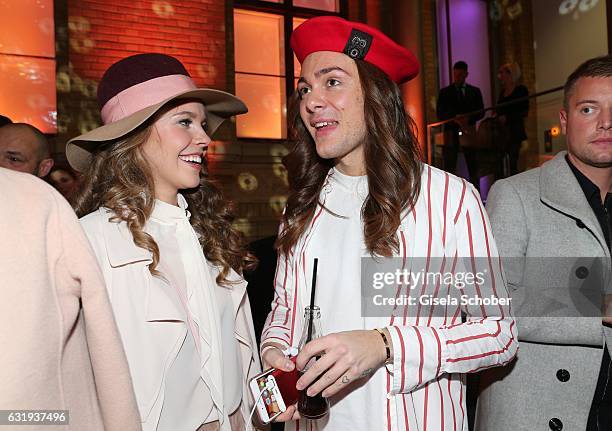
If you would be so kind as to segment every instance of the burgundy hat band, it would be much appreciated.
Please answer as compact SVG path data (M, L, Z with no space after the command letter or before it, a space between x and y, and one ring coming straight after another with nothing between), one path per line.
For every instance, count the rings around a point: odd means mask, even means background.
M191 78L182 74L178 74L159 77L137 84L125 89L114 96L105 103L101 110L101 117L104 123L107 124L118 121L143 109L157 104L176 95L187 91L194 90L197 88Z
M156 78L174 75L183 75L189 77L189 74L182 63L175 58L164 54L154 53L132 55L120 60L111 66L104 74L99 83L97 95L98 103L100 110L112 98L121 92L127 89Z

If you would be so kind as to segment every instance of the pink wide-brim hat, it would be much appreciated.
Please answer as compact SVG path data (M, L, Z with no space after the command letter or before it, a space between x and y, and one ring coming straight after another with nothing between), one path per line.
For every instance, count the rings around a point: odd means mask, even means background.
M207 133L211 138L223 121L234 115L246 113L248 109L242 100L231 94L223 91L197 87L181 62L175 58L167 55L150 53L136 55L125 58L112 65L104 74L99 84L97 97L104 125L69 140L66 146L66 156L71 166L79 172L84 172L90 164L93 151L99 146L125 137L170 103L177 100L192 100L201 101L206 109Z

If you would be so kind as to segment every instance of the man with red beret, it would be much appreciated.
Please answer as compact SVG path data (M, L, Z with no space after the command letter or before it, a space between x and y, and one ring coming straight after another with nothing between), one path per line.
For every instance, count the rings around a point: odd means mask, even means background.
M465 373L508 363L518 350L514 322L507 307L499 305L508 299L488 221L476 190L465 181L422 163L411 117L406 114L398 85L416 76L420 67L414 55L374 28L335 17L320 17L308 20L294 31L290 43L303 68L289 118L296 146L284 161L289 173L290 192L277 243L279 254L275 283L275 297L262 336L262 357L267 365L289 371L293 366L283 352L299 346L299 336L305 323L301 313L309 302L314 258L319 258L315 302L320 307L323 335L302 347L295 365L304 372L296 386L310 395L321 393L331 402L330 413L318 420L304 420L292 405L277 420L290 422L288 429L351 430L467 430L465 399ZM453 299L460 293L468 299L484 297L497 301L497 306L450 301L442 306L408 306L399 302L385 314L367 313L370 287L363 268L386 257L394 257L404 271L413 271L422 263L428 272L447 273L457 278L468 270L484 275L480 281L461 286L446 279L429 284L426 277L410 285L405 280L391 285L394 299L408 298L406 304L417 298Z

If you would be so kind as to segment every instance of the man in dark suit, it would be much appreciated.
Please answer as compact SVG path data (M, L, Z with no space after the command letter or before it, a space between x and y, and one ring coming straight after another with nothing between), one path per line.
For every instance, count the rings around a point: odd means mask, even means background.
M444 130L449 138L443 149L444 169L449 172L455 173L459 143L459 134L474 126L476 122L484 117L483 111L467 116L461 115L472 112L482 110L484 106L480 88L465 83L468 75L468 64L463 61L457 61L453 67L453 84L441 89L437 102L437 115L439 120L455 119L456 120L445 125ZM471 148L464 147L463 151L468 167L471 182L475 187L479 188L478 164L476 151Z

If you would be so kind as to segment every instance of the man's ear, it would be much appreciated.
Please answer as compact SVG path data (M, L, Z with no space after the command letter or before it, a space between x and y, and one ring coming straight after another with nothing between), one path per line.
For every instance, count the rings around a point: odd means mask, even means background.
M46 159L43 159L40 163L39 162L37 175L39 178L43 178L47 176L52 168L54 164L54 160L50 158Z
M560 124L561 126L561 130L564 135L567 133L567 112L562 108L559 113Z

